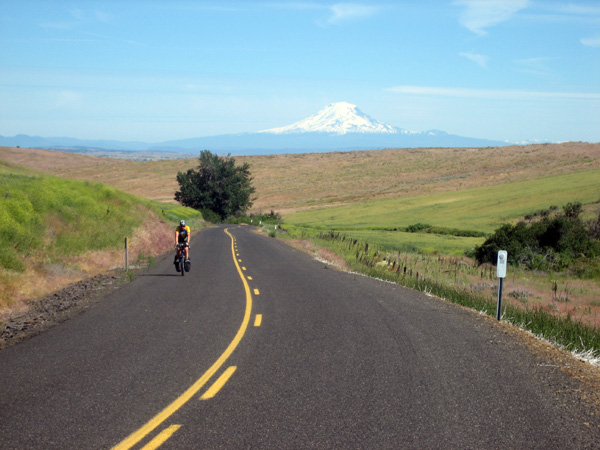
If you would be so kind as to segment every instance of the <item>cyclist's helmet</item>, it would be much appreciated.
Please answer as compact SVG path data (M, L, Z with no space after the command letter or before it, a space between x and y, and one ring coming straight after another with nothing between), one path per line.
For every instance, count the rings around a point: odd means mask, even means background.
M187 226L186 225L186 224L185 220L181 220L180 222L180 226L183 227Z

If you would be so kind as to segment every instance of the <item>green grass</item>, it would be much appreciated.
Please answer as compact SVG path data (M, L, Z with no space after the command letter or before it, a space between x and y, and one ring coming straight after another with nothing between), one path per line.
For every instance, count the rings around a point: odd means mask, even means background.
M121 247L124 237L129 235L148 218L152 210L170 221L177 221L181 218L200 220L201 216L197 211L173 205L163 205L138 198L102 184L64 179L51 176L40 176L29 170L12 165L1 163L0 168L0 267L12 271L20 272L24 270L23 258L35 251L50 259L81 254L86 251Z
M357 239L377 246L390 251L405 251L418 252L426 254L439 254L457 256L464 254L465 249L472 249L477 245L481 245L484 241L484 237L460 237L449 235L441 235L429 233L411 233L400 231L393 231L370 229L342 229L341 232L349 238ZM284 228L292 231L295 235L300 236L304 232L304 237L310 237L325 229L310 227L302 227L285 224Z
M463 237L459 237L448 235L441 235L426 233L410 233L395 231L361 230L351 230L346 234L360 240L371 243L388 250L413 251L418 251L422 253L429 254L436 253L448 255L463 255L465 248L472 248L483 243L484 238Z
M489 233L504 223L512 221L537 209L579 201L584 204L596 201L600 198L600 170L594 170L575 174L547 177L501 185L416 197L375 200L352 205L303 211L284 216L286 223L301 226L315 226L342 230L359 229L406 227L416 223L426 223L435 226L478 231Z
M203 219L201 212L191 208L175 204L159 202L160 201L151 201L149 206L166 221L173 223L179 223L180 219L185 219L186 221L191 222L191 226L195 224L196 228L200 228L200 223Z

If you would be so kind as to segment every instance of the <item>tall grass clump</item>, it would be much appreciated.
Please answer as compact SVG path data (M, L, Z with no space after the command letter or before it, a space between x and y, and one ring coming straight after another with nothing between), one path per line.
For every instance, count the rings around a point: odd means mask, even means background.
M321 246L328 248L344 258L346 262L354 271L373 277L397 283L407 287L421 291L476 310L491 316L496 315L496 298L469 289L459 283L446 282L435 276L433 267L429 270L417 265L415 261L426 261L425 255L396 254L391 256L386 250L357 239L333 231L325 232L313 232L292 228L288 231L304 239L309 239ZM555 315L540 307L522 308L508 304L503 307L503 319L569 350L585 353L590 352L596 357L600 357L600 329L572 319L569 315L563 316ZM487 276L486 271L476 266L460 269L457 262L455 270L482 271L482 277Z
M24 264L18 257L19 253L26 254L31 250L39 248L43 242L40 235L40 217L24 189L27 184L34 182L35 177L3 175L0 176L0 266L13 271L24 271Z
M573 320L569 315L563 316L565 317L553 315L540 308L531 308L523 309L512 307L509 304L505 309L504 317L512 323L536 335L558 344L570 351L577 351L583 353L591 351L595 357L600 357L600 331L596 328L578 321Z

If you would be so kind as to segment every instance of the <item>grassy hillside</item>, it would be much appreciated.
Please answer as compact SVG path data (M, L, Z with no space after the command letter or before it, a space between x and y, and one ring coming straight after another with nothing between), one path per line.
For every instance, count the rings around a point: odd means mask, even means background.
M482 242L482 239L437 235L426 235L400 232L404 228L414 224L423 223L442 228L490 233L504 223L513 221L533 211L552 206L560 207L571 201L578 201L589 204L600 200L600 169L581 173L547 177L505 184L423 196L366 201L360 204L302 211L286 216L286 223L299 227L336 229L344 231L349 235L367 240L387 248L405 249L410 248L431 252L455 254Z
M171 205L162 206L148 200L144 200L100 183L71 180L40 174L30 170L0 161L0 282L0 307L8 305L15 298L20 297L20 285L26 276L28 288L35 286L40 278L71 274L67 279L84 275L89 264L84 255L98 258L99 252L123 248L125 236L133 238L147 222L162 223L169 231L173 227L164 223L170 219L177 220L181 217L200 219L201 215L196 211ZM148 247L146 255L152 253L153 249ZM147 242L146 246L152 247L152 242ZM169 248L172 239L168 239Z
M0 226L3 230L1 242L0 264L5 268L23 271L25 260L19 256L27 256L43 246L48 248L48 254L51 258L71 254L79 254L88 249L95 250L119 245L123 236L130 234L135 227L140 225L148 214L138 205L134 197L103 185L44 176L40 177L13 174L0 174L0 191L4 196L0 210Z

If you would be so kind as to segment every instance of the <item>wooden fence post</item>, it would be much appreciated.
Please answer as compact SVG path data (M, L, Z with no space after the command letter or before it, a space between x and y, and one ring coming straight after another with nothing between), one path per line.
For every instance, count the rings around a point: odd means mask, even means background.
M128 237L125 237L125 268L127 273L129 269L129 254L128 241Z

